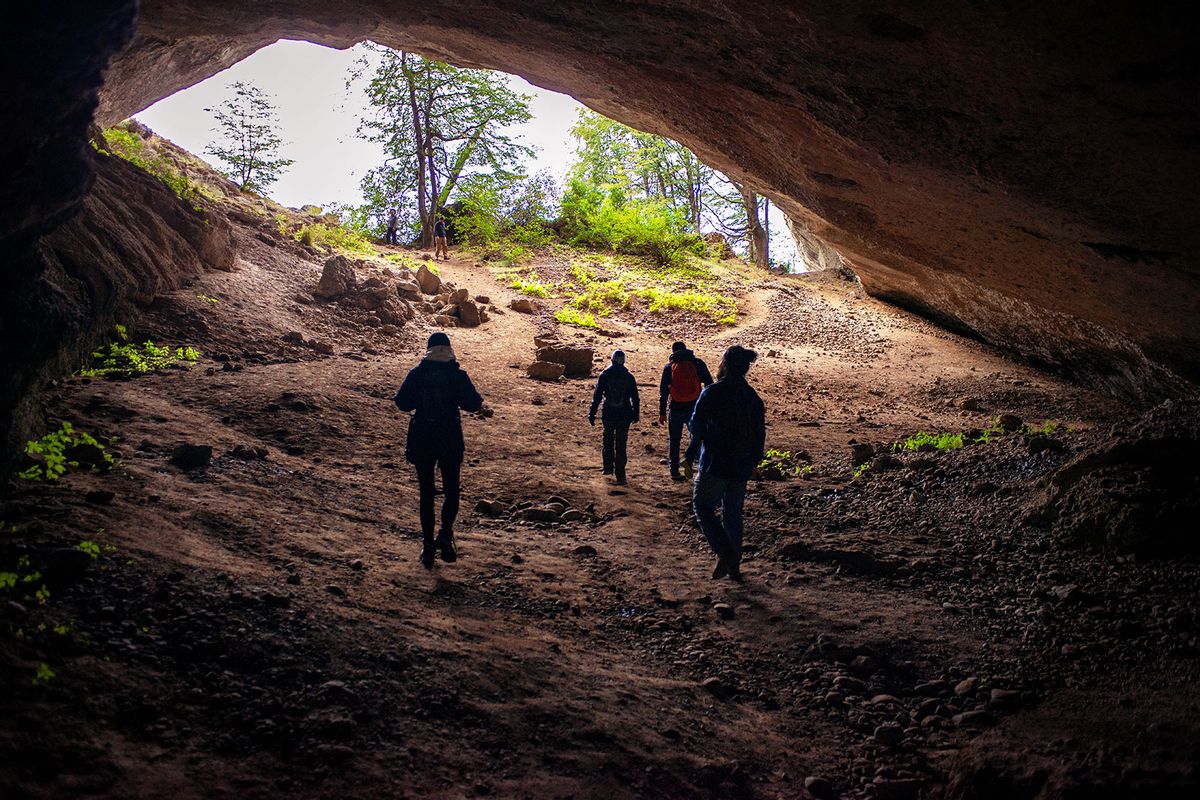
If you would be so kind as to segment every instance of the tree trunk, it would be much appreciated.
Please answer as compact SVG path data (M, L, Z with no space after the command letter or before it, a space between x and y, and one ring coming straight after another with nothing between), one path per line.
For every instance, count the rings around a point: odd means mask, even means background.
M767 231L760 220L758 197L756 193L742 184L737 185L742 198L743 205L747 218L747 231L751 260L757 265L765 268L769 266L769 243Z

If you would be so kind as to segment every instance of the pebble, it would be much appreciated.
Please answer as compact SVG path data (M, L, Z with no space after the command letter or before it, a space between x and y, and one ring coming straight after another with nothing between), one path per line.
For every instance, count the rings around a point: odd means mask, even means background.
M833 785L828 779L817 776L808 776L804 782L804 787L812 796L818 800L822 800L833 797Z
M720 617L727 620L735 617L735 610L733 606L725 603L717 603L712 606L713 611Z
M894 746L900 743L904 737L904 730L899 724L893 723L884 723L876 728L873 735L874 740L880 744L886 746Z

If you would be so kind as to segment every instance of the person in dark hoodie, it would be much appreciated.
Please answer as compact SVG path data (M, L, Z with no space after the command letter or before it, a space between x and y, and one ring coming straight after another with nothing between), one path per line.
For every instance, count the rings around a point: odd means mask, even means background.
M696 401L703 388L713 383L713 378L706 364L700 359L680 340L672 344L672 354L663 370L660 384L659 425L668 425L670 475L673 480L682 481L686 477L680 474L680 449L683 428L687 425L690 435L690 422ZM686 466L690 478L691 460Z
M604 474L615 474L615 483L626 484L627 443L629 426L638 421L640 414L640 402L635 377L625 368L625 352L616 349L611 356L611 365L602 372L598 378L589 415L589 423L594 426L599 407L603 426L602 458Z
M702 391L696 403L692 419L692 436L688 456L699 455L699 466L693 490L693 506L699 526L719 559L712 577L716 579L727 576L736 581L741 579L740 568L743 532L743 506L747 483L756 467L764 458L765 436L765 412L763 402L746 381L746 374L758 355L753 351L736 345L726 350L720 364L716 382ZM718 504L722 506L720 516L715 512Z
M444 562L453 563L458 558L452 529L460 506L461 472L465 449L459 410L474 412L483 408L483 401L466 372L459 367L446 333L436 332L429 337L424 359L408 373L393 400L400 411L411 412L405 457L416 468L420 497L420 517L423 536L423 544L420 561L427 568L433 568L435 552L439 551ZM439 532L435 540L435 469L440 470L444 495Z

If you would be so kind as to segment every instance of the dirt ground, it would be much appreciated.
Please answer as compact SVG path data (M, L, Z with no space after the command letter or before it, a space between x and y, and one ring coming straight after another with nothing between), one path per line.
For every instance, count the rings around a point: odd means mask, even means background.
M613 338L562 328L559 336L598 348L597 371L613 347L623 348L642 392L643 418L630 434L629 486L616 487L600 472L599 433L585 421L593 381L538 382L525 377L536 333L555 327L546 314L504 313L479 328L449 330L456 352L495 415L464 418L468 450L458 564L421 568L414 477L403 457L405 419L389 401L432 328L417 320L392 337L358 324L334 306L296 301L317 283L321 264L242 233L239 267L160 300L143 323L156 340L193 344L205 354L197 367L123 381L70 378L47 393L47 416L118 440L119 466L108 475L75 472L56 484L21 485L4 509L6 557L93 540L105 548L94 566L43 606L6 610L4 643L0 784L5 798L96 797L765 797L1163 797L1190 792L1196 781L1196 572L1190 564L1148 564L1053 548L1021 522L1022 505L1049 471L1135 409L1122 407L880 303L835 279L764 275L745 298L740 324L688 340L715 371L722 349L736 341L761 353L749 377L767 404L769 447L807 454L814 468L808 476L750 486L744 584L709 579L713 561L688 514L689 486L667 480L665 429L657 425L657 383L672 337L634 329ZM919 431L983 429L1000 412L1059 424L1061 448L1034 454L1020 434L852 479L851 444L893 442ZM584 513L573 523L526 522L518 511L494 519L472 510L479 500L541 504L554 495ZM514 292L457 252L440 274L505 309ZM212 464L189 472L168 463L178 443L212 445ZM281 341L291 331L332 344L332 356ZM33 686L36 663L52 665L55 678Z

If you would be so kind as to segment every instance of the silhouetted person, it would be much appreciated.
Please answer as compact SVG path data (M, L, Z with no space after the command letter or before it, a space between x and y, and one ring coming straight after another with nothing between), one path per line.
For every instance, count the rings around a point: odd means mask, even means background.
M439 216L434 227L435 253L434 258L436 259L440 254L443 255L445 260L449 260L446 225L444 218Z
M688 449L690 457L699 452L699 465L693 491L693 506L700 528L719 558L713 574L714 580L726 576L739 581L743 531L743 507L747 482L764 456L765 438L765 414L763 402L747 382L745 376L756 357L756 352L734 345L725 351L718 370L717 381L702 392L696 403L692 421L692 439ZM722 506L720 516L715 512L718 504Z
M713 384L713 379L708 367L689 350L681 340L672 344L672 353L663 371L660 383L659 424L668 424L670 473L673 480L680 481L685 478L680 473L680 450L682 431L686 425L691 432L690 423L696 401L704 387ZM687 461L689 471L692 463Z
M611 365L601 372L598 378L589 415L589 423L594 426L599 406L603 427L602 453L604 474L615 474L615 483L626 484L627 443L629 426L638 421L640 414L640 402L635 378L625 367L625 352L616 349L611 356Z
M420 496L420 515L423 538L421 562L427 569L433 567L435 550L440 551L443 561L451 563L458 559L452 530L460 506L461 470L465 449L459 410L479 411L484 403L466 372L459 367L446 333L436 332L429 337L426 354L422 361L408 373L393 400L400 411L413 412L408 428L406 459L416 467ZM435 468L440 470L444 495L440 529L435 540Z
M393 208L389 212L387 222L387 231L385 239L386 243L390 245L398 245L398 228L399 222L397 209Z

